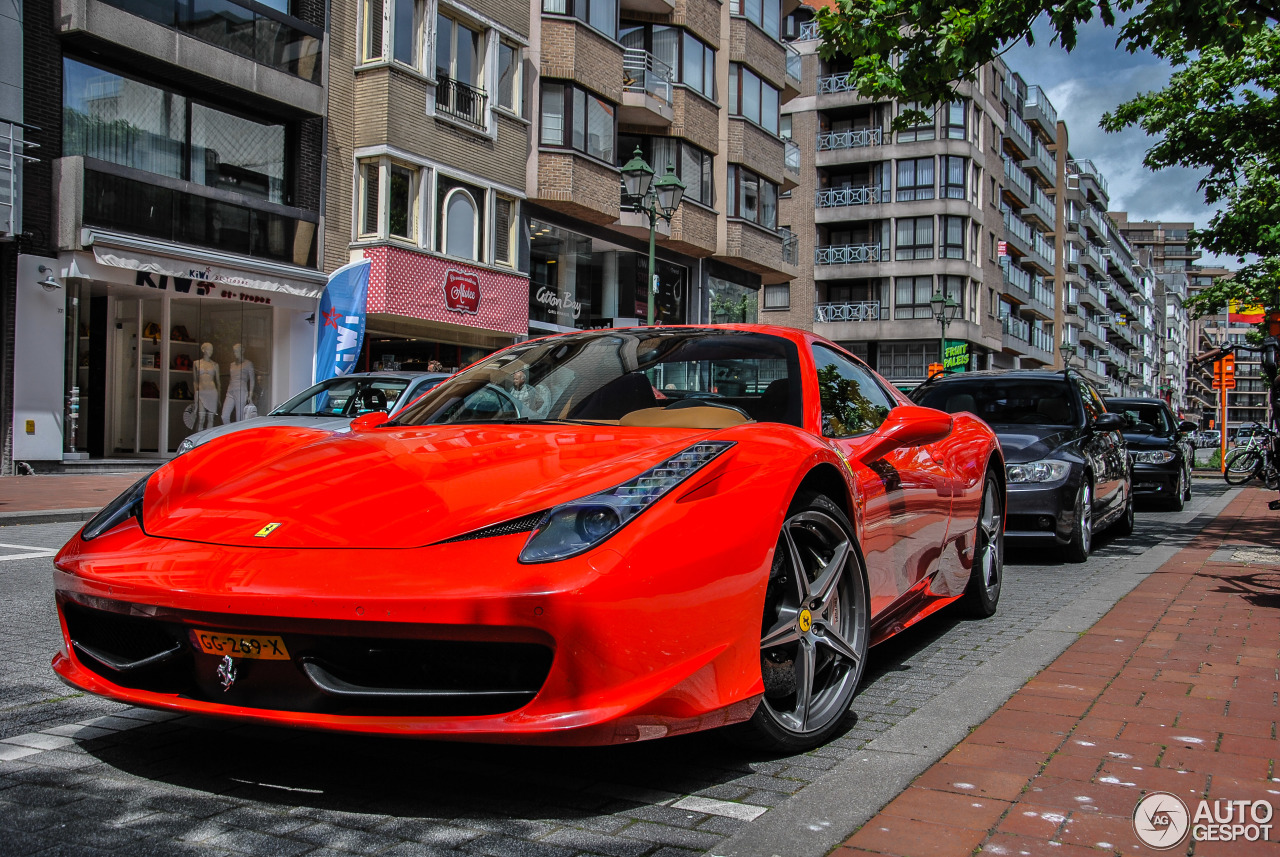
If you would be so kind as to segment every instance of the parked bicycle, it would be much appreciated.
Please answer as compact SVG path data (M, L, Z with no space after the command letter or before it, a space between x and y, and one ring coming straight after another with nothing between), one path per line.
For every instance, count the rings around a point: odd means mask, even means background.
M1255 423L1252 427L1253 431L1246 441L1229 452L1225 461L1224 477L1230 485L1243 485L1255 478L1259 479L1271 490L1280 489L1280 468L1277 461L1278 441L1280 437L1277 432L1260 424Z

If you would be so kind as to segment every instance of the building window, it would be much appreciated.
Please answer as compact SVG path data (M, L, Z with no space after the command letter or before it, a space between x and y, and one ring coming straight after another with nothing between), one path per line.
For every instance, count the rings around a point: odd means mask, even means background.
M936 341L931 343L884 343L880 345L879 356L879 371L885 378L890 380L926 378L927 364L938 358L938 346Z
M949 103L946 108L946 126L945 130L947 138L963 140L967 139L967 102L963 100Z
M64 57L63 64L63 154L90 157L155 174L230 191L280 204L290 203L286 189L286 130L284 124L267 124L210 107L174 92Z
M730 114L751 120L776 135L779 129L779 91L765 82L748 67L732 62L729 67L729 102Z
M418 172L417 168L394 163L389 166L388 192L389 202L388 231L391 236L417 242Z
M740 15L751 21L772 38L776 40L780 39L781 13L781 5L780 0L730 0L730 14L735 15Z
M952 299L961 307L958 317L963 318L968 317L968 310L972 302L966 300L966 281L964 277L952 275L948 275L940 278L942 289L946 297Z
M361 27L360 34L361 56L362 61L367 62L381 59L383 52L383 14L385 0L363 0L361 7Z
M939 254L940 258L957 259L965 259L965 218L957 216L943 216L942 233Z
M614 165L615 107L594 94L571 84L546 82L542 85L540 141L542 145L571 148Z
M897 165L897 186L896 201L926 200L933 199L935 194L934 158L923 158L898 160Z
M498 48L498 67L497 106L519 115L522 109L521 101L522 87L521 71L522 53L520 48L501 41Z
M790 285L786 283L780 284L765 285L763 303L765 309L785 309L789 308Z
M438 217L439 226L438 247L446 255L480 262L484 239L481 226L484 222L483 203L485 193L483 189L463 183L446 176L440 176L437 181Z
M674 167L677 175L686 186L684 200L694 200L709 207L715 204L713 177L713 155L677 138L620 135L617 158L619 166L630 159L638 146L646 161L653 166L656 176L666 175L668 165Z
M543 0L542 9L544 13L570 16L580 20L612 39L616 38L618 23L618 0Z
M417 0L390 0L392 4L392 58L414 68L419 68L421 64L422 26L422 17L423 5Z
M487 95L482 88L484 59L483 39L481 33L442 14L437 16L436 51L436 109L480 126L487 124L486 110Z
M360 161L358 169L358 189L357 233L360 238L375 237L379 234L380 165L378 159Z
M942 156L943 197L950 199L958 199L962 200L966 198L967 158L952 156Z
M735 217L755 223L770 230L777 230L777 208L778 186L747 169L736 165L729 165L728 170L729 192L729 216Z
M929 259L933 258L933 234L934 222L933 217L922 217L918 218L897 218L897 238L895 259L899 261Z
M515 231L517 222L518 200L499 194L494 195L494 264L506 267L515 267L515 256L514 252L516 245Z
M682 84L710 98L714 98L715 60L715 51L689 32L677 27L652 24L628 24L622 28L620 40L625 48L646 51L670 69L673 82Z
M900 115L911 110L918 110L924 113L927 118L917 125L898 132L898 143L927 141L935 139L936 131L932 113L930 109L920 106L913 102L904 102L899 105L898 113Z
M919 276L915 277L899 277L895 279L895 300L894 319L931 318L933 313L930 303L933 293L933 280L931 276Z

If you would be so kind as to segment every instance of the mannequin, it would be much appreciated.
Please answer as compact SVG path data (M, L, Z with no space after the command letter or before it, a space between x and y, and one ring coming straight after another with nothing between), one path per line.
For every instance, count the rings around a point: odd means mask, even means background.
M229 367L228 385L221 415L223 423L245 420L245 407L252 402L254 395L255 376L253 363L245 359L242 345L237 343L233 347L233 360Z
M194 388L196 415L194 430L198 431L213 427L220 390L220 365L212 359L213 347L211 343L206 342L201 345L201 358L193 362Z

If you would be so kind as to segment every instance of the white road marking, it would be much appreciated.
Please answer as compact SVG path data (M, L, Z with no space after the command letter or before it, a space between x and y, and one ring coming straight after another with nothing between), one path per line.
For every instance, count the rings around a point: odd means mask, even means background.
M47 548L42 546L0 543L0 549L11 549L23 551L23 553L0 556L0 562L26 559L50 557L56 555L58 549Z
M694 796L687 796L671 805L674 808L738 819L744 821L752 821L767 811L766 807Z

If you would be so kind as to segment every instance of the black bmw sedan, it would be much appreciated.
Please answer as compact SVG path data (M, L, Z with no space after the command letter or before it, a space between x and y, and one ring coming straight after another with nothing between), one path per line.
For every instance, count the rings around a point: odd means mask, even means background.
M1064 545L1067 559L1083 563L1091 552L1095 535L1110 527L1121 536L1132 532L1134 521L1132 482L1127 447L1120 431L1124 418L1109 412L1091 383L1073 372L1038 370L999 370L956 374L927 381L909 394L915 403L952 413L971 412L986 421L996 433L1006 458L1007 496L1006 537L1040 539Z
M1122 415L1126 421L1122 431L1134 462L1134 489L1137 497L1154 500L1178 512L1191 497L1191 474L1193 463L1193 450L1190 432L1196 431L1197 425L1189 421L1177 421L1169 405L1162 400L1153 398L1107 398L1105 402L1109 411Z

